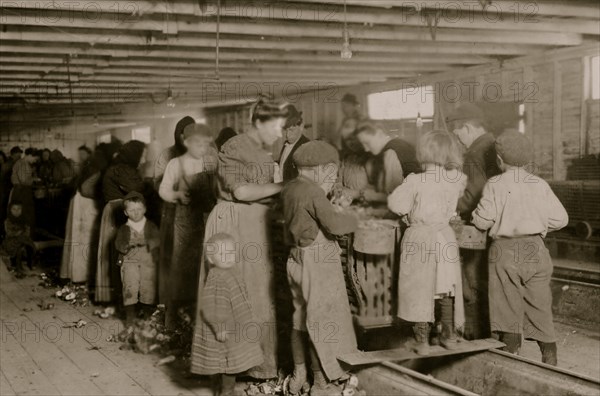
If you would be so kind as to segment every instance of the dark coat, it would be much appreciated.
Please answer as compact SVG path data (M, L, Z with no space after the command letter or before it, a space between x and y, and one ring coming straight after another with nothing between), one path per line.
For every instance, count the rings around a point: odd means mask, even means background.
M159 230L157 226L149 220L146 220L146 223L144 227L144 239L146 244L146 248L151 254L155 263L158 263L158 258L160 243L160 239ZM119 255L118 260L119 265L122 263L123 257L129 253L131 249L135 247L130 245L131 235L131 228L125 224L120 227L119 228L116 234L114 246Z
M285 163L279 165L283 168L283 181L286 182L295 178L298 176L298 171L293 161L293 155L296 150L302 145L310 141L307 137L302 134L296 142L293 147L290 153L286 159ZM280 159L285 147L285 143L280 153Z
M491 133L486 133L475 140L464 154L463 173L467 175L467 185L463 195L458 202L458 211L463 218L470 221L472 211L477 207L482 194L483 189L488 179L501 173L496 161L495 138Z

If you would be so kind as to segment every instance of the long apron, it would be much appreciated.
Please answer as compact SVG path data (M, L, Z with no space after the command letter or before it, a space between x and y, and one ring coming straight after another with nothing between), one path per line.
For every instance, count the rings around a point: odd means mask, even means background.
M347 353L357 352L357 344L341 261L341 250L336 240L328 240L320 230L315 240L310 246L302 248L296 247L292 248L287 264L288 276L292 290L295 311L293 318L294 329L308 332L310 339L316 350L323 370L330 381L337 379L343 376L345 372L336 358Z
M119 271L115 270L117 257L114 247L114 241L119 225L125 224L125 216L123 210L122 199L118 199L107 202L103 210L101 220L98 250L96 274L95 297L95 302L109 302L114 301L116 297L116 293L119 289Z
M96 200L84 197L78 192L77 192L70 202L66 226L66 233L60 269L60 277L69 279L73 282L87 282L90 270L93 266L93 262L97 259L97 252L99 233L99 211Z
M401 244L401 259L398 286L398 317L404 320L412 322L434 322L434 298L436 294L449 293L455 297L454 320L456 329L462 329L464 325L464 305L463 301L461 268L458 244L453 229L447 224L430 225L416 224L407 228Z
M206 172L183 177L177 183L183 183L187 185L191 200L188 205L176 204L173 226L173 236L171 262L168 274L170 292L167 304L167 313L166 320L168 326L173 326L176 318L175 312L178 307L196 304L199 278L199 266L203 246L199 241L203 240L204 230L204 213L206 208L210 208L211 202L207 202L212 198L205 195L210 182L210 177Z
M159 267L158 278L158 299L160 304L167 304L169 300L169 292L171 288L169 276L171 269L171 264L173 252L173 236L176 205L172 203L163 201L161 210L160 235Z
M236 241L239 255L238 266L246 285L249 299L252 306L255 319L261 330L260 344L263 352L264 362L250 370L247 374L252 377L261 379L277 377L277 331L274 284L274 267L270 251L269 234L269 207L265 205L256 203L248 204L220 201L211 212L208 218L205 231L204 242L217 233L227 233L233 236ZM198 296L202 296L202 288L209 270L202 255L201 264ZM195 345L192 352L192 360L201 358ZM197 320L195 334L201 334L201 324Z

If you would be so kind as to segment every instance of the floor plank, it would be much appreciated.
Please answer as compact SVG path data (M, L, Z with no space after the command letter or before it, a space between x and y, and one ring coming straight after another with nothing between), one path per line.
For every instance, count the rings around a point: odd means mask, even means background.
M7 380L11 387L17 394L38 395L59 395L61 394L23 348L11 331L14 327L11 321L1 320L2 324L1 330L0 355L0 366Z
M12 388L5 376L4 374L0 369L0 395L5 396L11 396L16 395L15 391Z
M93 386L86 388L96 388L91 394L122 395L144 395L148 393L117 366L96 350L89 350L93 346L79 334L72 329L61 327L66 324L51 313L54 311L40 311L34 301L25 301L22 297L10 303L15 303L21 311L24 309L33 311L21 313L24 317L28 317L31 322L35 321L45 334L44 338L59 350L58 356L62 355L66 356L83 376L91 381ZM61 361L58 368L65 369ZM7 295L4 289L1 294ZM2 302L2 306L9 305ZM73 394L83 393L80 391Z
M20 309L34 309L26 314L36 318L40 315L52 315L54 321L66 324L82 319L86 321L87 325L80 329L72 329L72 332L88 345L85 350L93 347L97 348L94 352L102 355L121 372L127 374L135 384L136 390L127 386L120 386L105 394L150 394L173 395L207 395L211 394L206 382L202 382L195 378L189 378L183 373L175 373L167 367L156 367L155 364L160 358L154 355L145 355L125 350L119 350L120 344L106 341L107 337L118 334L123 327L120 321L115 319L101 319L93 315L94 307L77 307L56 299L51 300L55 303L55 308L50 311L40 311L36 304L42 299L49 300L53 294L54 290L37 287L37 281L31 278L27 278L17 282L3 283L2 289ZM96 380L104 376L104 371L99 369L100 376ZM106 386L95 381L101 388ZM86 363L78 361L79 366ZM71 351L67 354L71 355L75 351ZM87 369L91 369L89 363Z
M0 291L0 304L2 308L2 320L9 320L21 331L17 334L13 333L23 348L36 363L62 395L97 395L103 393L55 344L56 340L68 336L66 331L55 321L45 321L33 322L18 308L7 297L4 292Z

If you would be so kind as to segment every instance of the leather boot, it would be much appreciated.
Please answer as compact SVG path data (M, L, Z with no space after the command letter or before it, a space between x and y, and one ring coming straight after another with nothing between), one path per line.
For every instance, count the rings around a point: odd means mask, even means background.
M441 321L442 329L440 339L440 344L445 348L449 350L455 350L458 346L458 338L455 331L454 320L454 300L450 297L445 297L440 300Z
M521 341L522 335L519 333L513 333L501 332L499 335L499 341L503 342L507 346L503 349L510 353L519 354L520 349L521 345Z
M555 342L551 343L545 343L537 341L539 347L542 354L542 362L550 365L557 366L557 345Z
M413 325L413 330L416 342L413 349L418 355L425 356L429 354L429 323L425 322L418 322Z

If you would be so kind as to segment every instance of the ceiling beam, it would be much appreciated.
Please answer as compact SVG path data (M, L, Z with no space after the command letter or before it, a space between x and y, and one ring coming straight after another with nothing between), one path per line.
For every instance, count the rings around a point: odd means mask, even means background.
M426 27L426 13L417 12L417 8L442 11L439 28L455 28L488 29L493 25L494 29L577 33L599 35L597 26L591 18L600 19L598 5L590 2L563 4L552 2L505 1L497 2L496 0L483 11L478 1L458 1L446 2L421 0L413 1L390 0L381 3L387 9L373 8L378 0L349 1L346 16L348 23L396 25ZM123 1L111 1L104 5L95 1L80 1L75 4L56 2L53 7L22 7L23 1L3 2L3 16L16 15L20 17L29 15L50 20L51 13L60 13L64 20L83 13L90 23L105 17L111 18L114 26L130 26L152 14L165 22L167 13L165 3L148 0L135 2ZM266 1L249 3L240 0L224 3L221 16L235 18L240 21L284 20L288 21L339 23L343 21L343 0L302 0ZM188 1L171 2L169 7L170 21L175 20L175 16L200 18L203 23L217 16L216 0L203 0L205 6L201 7L198 1ZM554 15L560 17L571 16L571 18L559 21L561 26L557 29L557 20L546 15Z
M44 16L49 22L44 23L44 19L17 15L6 15L1 18L5 27L46 27L53 30L62 32L65 40L69 40L71 34L85 33L85 29L103 29L107 33L115 31L126 31L130 34L138 33L147 34L153 33L160 35L166 34L189 35L205 34L214 35L217 29L216 22L200 20L190 21L170 20L168 24L163 20L140 19L121 27L108 17L92 21L82 15L74 15L67 18L60 12L47 11ZM524 44L567 46L581 44L582 39L581 34L557 31L556 24L552 30L540 31L529 29L527 24L521 24L520 29L501 30L496 23L488 22L485 27L476 27L469 23L457 23L445 27L438 25L436 35L436 42L493 43L514 42ZM338 23L309 22L295 23L291 21L262 20L256 21L228 20L224 17L220 24L220 32L224 35L244 35L249 40L259 40L265 37L296 38L341 39L342 25ZM368 25L362 24L350 24L348 28L352 40L372 40L393 41L404 40L433 41L426 23L419 26ZM598 33L596 21L594 32ZM593 34L588 31L582 33Z
M522 55L543 50L540 46L505 43L492 43L485 45L476 45L465 43L448 43L409 41L355 40L351 44L352 50L363 52L389 52L398 54L407 53L419 54L430 53L441 55L446 54L491 55L509 55L513 56ZM23 30L15 30L13 25L12 30L0 31L0 40L32 41L37 42L41 45L48 43L67 43L89 44L90 48L88 52L93 53L94 45L103 44L108 47L113 45L126 46L132 46L151 49L156 44L160 45L162 50L166 50L166 40L152 44L146 36L126 33L111 36L104 33L84 31L67 35L63 33L40 28L34 28ZM285 50L292 52L297 50L306 51L331 51L338 54L341 49L341 40L323 40L311 38L282 40L278 39L252 40L245 38L232 38L222 37L220 41L220 47L226 51L230 48L260 50ZM184 47L214 47L216 41L211 38L181 36L169 39L171 48Z
M419 64L428 63L461 64L469 65L474 64L480 64L494 61L491 57L482 55L446 54L442 57L434 53L415 54L411 53L367 52L353 51L353 58L349 60L342 60L338 51L316 51L312 50L291 52L282 50L266 50L258 52L253 50L237 49L228 49L219 53L220 59L224 61L230 60L269 61L290 62L294 61L329 62L352 64L358 62L392 63L394 64L415 63ZM22 42L3 40L0 44L0 52L4 56L18 56L29 57L50 56L63 57L69 54L76 54L81 58L98 58L105 61L109 58L128 58L132 60L159 60L165 62L170 54L172 62L203 60L215 60L215 48L196 48L186 51L152 47L123 49L118 47L100 48L95 45L92 52L89 47L77 47L69 46L59 43L46 43Z

